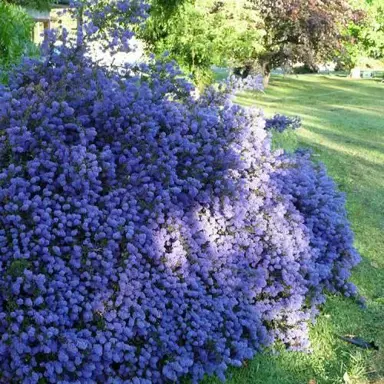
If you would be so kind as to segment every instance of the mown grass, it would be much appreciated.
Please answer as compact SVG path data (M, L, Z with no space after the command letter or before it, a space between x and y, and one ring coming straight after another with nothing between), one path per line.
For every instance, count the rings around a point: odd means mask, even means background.
M384 85L374 81L355 81L335 76L302 75L285 77L273 76L270 86L265 93L248 93L238 96L240 104L262 107L268 116L278 113L301 116L304 126L295 134L298 145L312 148L316 157L327 165L328 171L336 181L340 189L346 193L349 216L356 238L355 243L364 260L353 274L353 281L367 300L367 309L362 309L354 301L339 297L329 297L316 324L311 328L312 353L308 354L287 352L282 350L261 354L242 368L231 370L227 384L337 384L384 383ZM380 351L364 350L339 340L336 335L352 334L376 343L380 347ZM206 379L205 384L217 383L217 379Z

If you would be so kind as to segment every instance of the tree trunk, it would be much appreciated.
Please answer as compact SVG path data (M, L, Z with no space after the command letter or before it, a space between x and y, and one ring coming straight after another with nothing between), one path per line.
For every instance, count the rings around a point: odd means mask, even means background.
M269 84L270 78L270 72L266 73L264 73L263 76L263 84L264 88L267 88Z
M262 65L263 83L264 88L266 88L268 87L271 73L270 65L268 62L264 62Z

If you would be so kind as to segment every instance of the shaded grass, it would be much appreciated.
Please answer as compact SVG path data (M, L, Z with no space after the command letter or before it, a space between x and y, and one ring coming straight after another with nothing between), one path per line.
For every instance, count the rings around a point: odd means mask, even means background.
M291 384L384 383L384 85L374 81L354 81L340 77L308 75L282 77L274 76L266 93L247 93L237 96L240 104L262 107L268 117L278 113L302 117L303 126L296 134L294 139L281 137L279 143L286 142L289 148L294 141L300 146L312 148L316 157L326 164L329 172L347 196L347 207L355 237L355 244L364 260L353 274L353 281L367 300L367 307L364 311L352 300L335 296L329 297L316 324L310 329L313 352L309 354L288 352L280 350L260 355L240 369L233 369L229 375L228 384ZM337 334L352 334L376 343L380 347L379 351L361 350L338 339ZM217 379L206 379L205 384L217 383Z

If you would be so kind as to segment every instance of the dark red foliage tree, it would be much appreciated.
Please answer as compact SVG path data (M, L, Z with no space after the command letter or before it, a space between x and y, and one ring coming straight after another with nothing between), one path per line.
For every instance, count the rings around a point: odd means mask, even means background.
M342 32L353 16L351 8L347 0L250 0L251 7L255 7L259 10L264 22L265 35L263 44L266 51L257 59L262 67L265 78L265 83L268 84L270 72L273 67L283 66L290 63L303 62L311 66L319 62L331 59L343 49L343 36Z

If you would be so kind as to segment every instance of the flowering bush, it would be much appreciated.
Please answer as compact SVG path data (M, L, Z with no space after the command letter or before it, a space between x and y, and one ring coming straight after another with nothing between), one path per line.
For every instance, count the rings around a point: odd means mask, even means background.
M277 339L292 348L306 348L308 344L307 322L314 314L326 291L355 294L347 281L350 270L358 261L345 213L344 202L323 169L313 165L307 157L285 158L272 153L262 114L236 106L222 93L209 89L196 101L190 96L191 87L170 62L153 62L118 73L95 65L81 49L68 43L64 36L61 47L47 46L46 56L40 61L27 61L16 70L7 87L0 88L0 383L166 383L189 377L196 383L207 373L223 376L229 365L237 365Z
M290 117L283 115L277 114L272 117L273 118L266 119L266 130L274 130L277 132L281 133L288 129L292 129L293 130L297 129L301 127L301 121L300 117Z
M309 232L309 238L312 251L316 274L320 282L313 287L325 287L330 293L341 292L348 296L357 294L355 287L347 281L350 276L351 269L359 262L360 258L353 246L353 234L350 228L347 218L344 195L338 192L334 182L327 174L324 165L313 163L310 154L305 151L297 151L296 156L283 158L284 166L276 173L274 177L284 195L289 196L295 207L304 216L304 222Z

